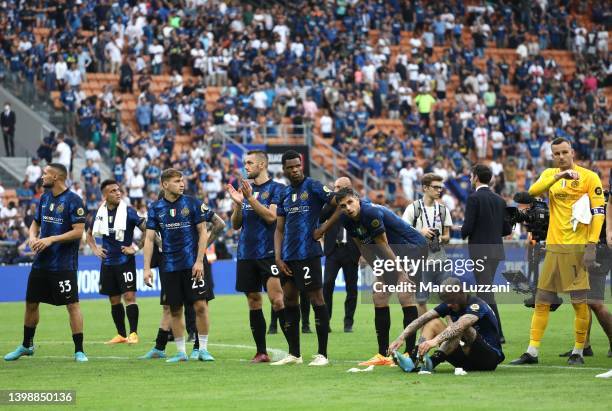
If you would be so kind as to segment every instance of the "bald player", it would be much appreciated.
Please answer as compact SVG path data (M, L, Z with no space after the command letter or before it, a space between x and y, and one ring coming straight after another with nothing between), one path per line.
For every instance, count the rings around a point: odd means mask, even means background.
M64 164L52 163L45 167L42 177L42 185L45 189L37 208L29 232L29 245L36 254L28 280L26 296L23 342L16 350L3 357L7 361L14 361L25 355L30 356L34 354L33 340L36 327L39 321L39 306L41 302L58 306L67 306L75 349L75 361L80 362L89 361L83 351L83 320L79 304L77 273L79 243L84 231L85 219L85 209L81 198L71 191L66 184L68 172Z

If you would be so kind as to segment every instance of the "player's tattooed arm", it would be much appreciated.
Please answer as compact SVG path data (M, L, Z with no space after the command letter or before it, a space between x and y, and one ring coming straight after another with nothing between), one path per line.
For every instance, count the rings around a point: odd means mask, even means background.
M394 351L401 347L407 337L414 334L425 325L430 321L439 318L439 314L433 309L428 311L410 323L398 337L389 345L388 354L390 354Z
M450 325L441 333L433 339L436 345L439 345L445 341L454 339L460 337L468 328L472 326L478 321L478 317L473 314L464 314L455 322Z
M215 213L212 219L211 224L210 233L207 242L206 248L213 244L226 227L225 223L220 216Z

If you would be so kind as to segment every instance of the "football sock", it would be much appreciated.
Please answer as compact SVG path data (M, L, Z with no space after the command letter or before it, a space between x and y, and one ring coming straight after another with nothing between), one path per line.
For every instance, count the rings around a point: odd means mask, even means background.
M322 355L327 358L327 350L329 331L329 313L325 304L322 305L318 306L313 305L313 309L315 317L315 321L318 343L318 354Z
M289 348L289 353L296 357L300 357L300 332L299 328L300 316L300 310L299 306L285 306L285 331L288 338Z
M165 350L167 344L170 331L164 330L160 328L159 327L157 336L156 341L155 349L162 351L166 351Z
M440 350L437 350L432 354L430 358L432 362L434 368L438 365L446 360L447 356L447 354Z
M75 353L78 352L83 352L83 340L84 338L83 333L77 333L72 335L73 340L75 347Z
M178 352L184 354L186 351L185 344L185 340L184 336L180 337L175 337L174 339L177 349Z
M264 316L262 309L256 310L249 310L250 326L254 340L256 344L257 349L257 353L266 353L266 324Z
M119 303L111 306L111 311L112 317L116 327L118 334L122 336L122 337L126 337L125 318L125 310L123 304Z
M33 340L35 333L36 327L30 327L24 326L23 340L22 345L24 347L29 348L33 347Z
M540 347L541 341L548 323L550 311L550 304L542 304L536 303L531 323L529 346L527 352L534 357L538 357L538 348Z
M575 331L575 345L572 353L581 355L585 345L588 329L590 318L590 311L586 303L575 303L571 305L573 305L575 313L574 329Z
M280 313L273 310L275 309L271 308L271 312L270 325L272 327L277 327L277 323L280 319L279 314ZM281 324L281 329L283 326L281 322Z
M196 340L197 342L198 340L198 349L207 350L208 336L209 335L199 335L198 333Z
M130 329L130 333L136 333L137 331L139 315L139 309L138 305L136 303L127 305L125 309L129 324Z
M378 348L378 352L380 355L387 356L387 352L389 344L389 333L391 320L390 317L390 310L388 306L386 307L375 307L375 327L377 336Z
M404 329L408 325L413 321L418 318L418 310L416 306L410 306L406 307L402 307L403 315L403 323ZM405 351L404 352L408 353L412 352L415 346L416 337L416 333L406 337Z
M302 326L309 326L310 312L310 302L309 298L306 293L307 292L301 292L300 295L300 310L301 314Z
M277 311L273 311L274 315L275 318L278 319L278 322L288 344L290 343L290 339L287 333L285 325L286 309L284 308L282 309Z
M200 344L199 333L198 335L196 331L196 333L193 342L193 350L199 350L200 346Z

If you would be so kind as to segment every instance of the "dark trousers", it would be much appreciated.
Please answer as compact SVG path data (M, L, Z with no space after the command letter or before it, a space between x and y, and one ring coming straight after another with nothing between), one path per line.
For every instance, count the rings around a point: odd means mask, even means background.
M12 132L3 132L3 137L4 141L5 151L7 157L14 157L15 155L14 133Z
M324 299L329 312L330 320L332 316L333 296L335 281L340 270L343 270L346 286L346 297L344 305L345 310L344 323L345 326L352 326L354 321L354 314L356 309L358 292L357 284L358 280L358 261L351 257L340 251L335 251L326 258L324 274L324 282L323 289Z
M475 279L477 284L485 284L489 285L493 284L496 271L501 260L488 259L483 262L484 269L480 272L475 270L474 273ZM502 326L495 298L494 293L477 293L477 296L485 301L492 309L497 317L500 336L503 336Z

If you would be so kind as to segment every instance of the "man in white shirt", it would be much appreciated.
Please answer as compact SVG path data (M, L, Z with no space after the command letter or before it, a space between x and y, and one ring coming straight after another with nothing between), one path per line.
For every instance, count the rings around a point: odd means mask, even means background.
M71 159L72 155L72 151L69 145L64 141L64 137L63 133L58 133L58 141L54 155L54 161L61 164L65 166L67 170L70 170Z
M329 113L326 109L323 115L320 119L320 126L321 132L324 138L332 138L333 136L333 121L331 117L330 118Z
M440 201L444 188L443 178L433 173L424 174L421 180L423 192L423 198L410 204L403 213L402 219L419 231L428 241L429 249L428 262L440 261L436 264L429 264L422 273L421 284L430 284L440 285L450 274L444 270L446 254L442 246L450 241L450 229L452 225L451 213ZM427 311L427 301L429 293L419 289L416 294L419 312L420 316Z
M35 184L38 181L42 174L42 170L39 164L39 159L35 157L31 158L32 163L26 167L25 173L26 179L31 185Z
M407 200L414 201L414 188L415 184L418 179L417 170L412 162L408 162L399 172L399 176L403 192Z
M485 159L487 155L488 135L489 133L486 127L486 119L480 118L479 122L479 126L474 129L473 134L474 143L476 148L476 152L478 160Z
M100 166L99 166L102 160L100 152L95 148L95 143L93 142L89 142L85 151L85 156L86 160L92 160L93 162L93 167L94 167L99 170Z

